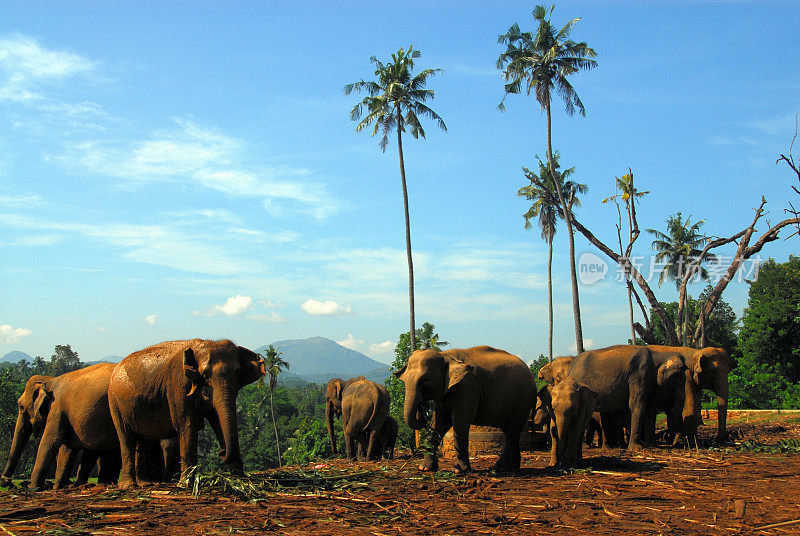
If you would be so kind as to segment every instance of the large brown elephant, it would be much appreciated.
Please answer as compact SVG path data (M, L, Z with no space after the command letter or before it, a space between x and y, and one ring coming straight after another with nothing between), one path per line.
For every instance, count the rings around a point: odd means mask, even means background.
M597 395L586 386L577 382L573 378L567 377L554 386L546 386L541 389L538 396L550 414L552 420L551 433L552 438L551 455L551 465L567 469L578 466L582 459L582 447L584 435L593 413L597 400Z
M326 416L325 414L328 435L333 455L338 454L338 450L334 426L334 418L342 416L342 393L346 387L353 383L367 380L363 375L345 380L338 378L334 378L328 381L326 388Z
M346 453L347 457L351 459L379 459L383 452L380 445L379 435L389 412L390 399L387 389L383 386L368 380L360 380L348 384L342 392L342 416Z
M197 440L199 431L202 427L206 403L213 409L212 426L218 426L224 443L221 454L225 465L231 470L239 472L243 471L236 418L236 399L239 389L265 375L263 362L258 354L227 340L218 342L197 339L189 341L174 341L161 343L131 354L116 365L112 373L108 391L111 415L119 440L122 462L118 487L125 489L137 486L135 456L138 444L145 440L157 441L178 437L182 473L197 464Z
M627 448L637 450L654 439L655 416L658 408L657 394L662 393L666 399L666 393L682 392L682 396L672 399L681 405L680 412L684 427L688 434L695 435L700 419L700 410L698 402L699 392L685 382L686 365L682 357L673 352L655 351L648 347L629 345L620 345L596 350L590 350L576 356L569 370L569 376L586 386L598 395L597 409L602 412L621 412L630 411L631 421L631 431ZM604 417L604 435L613 436L618 432L606 429Z
M43 490L46 474L56 460L55 490L68 484L68 474L74 460L79 451L84 450L113 454L119 447L114 427L108 408L108 383L114 364L101 363L45 380L39 385L33 407L37 420L46 420L37 452L36 460L31 475L31 488Z
M466 472L471 470L468 453L469 425L500 427L504 434L504 444L500 457L495 466L499 470L517 470L521 460L519 444L520 435L529 416L535 395L534 380L527 365L515 355L487 346L466 349L453 349L442 352L434 350L417 350L410 357L407 365L394 373L405 383L404 420L413 429L420 429L425 425L422 408L426 401L434 400L434 415L433 428L442 437L452 426L456 456L456 472ZM435 454L426 454L419 468L424 471L438 470L438 460Z
M730 371L736 368L738 364L736 359L732 357L722 348L708 347L700 349L685 347L675 347L651 345L650 348L655 350L675 352L683 357L691 372L691 380L701 388L713 391L717 396L718 422L718 430L715 438L717 442L725 442L727 438L727 413L729 393L729 386L728 375Z

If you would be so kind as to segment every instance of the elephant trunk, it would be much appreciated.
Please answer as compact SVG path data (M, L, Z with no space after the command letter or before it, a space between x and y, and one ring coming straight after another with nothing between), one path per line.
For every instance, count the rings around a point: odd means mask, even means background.
M334 417L336 413L332 403L330 401L326 403L326 421L328 434L332 451L333 454L337 454L337 449L335 432L334 427Z
M2 474L2 480L9 479L13 476L21 456L33 431L33 427L27 418L26 414L21 410L19 410L8 460Z
M422 411L422 407L423 397L417 392L413 392L409 389L406 389L406 395L404 405L404 419L407 425L412 429L417 430L421 429L425 426L425 422Z
M225 444L224 448L225 452L222 461L231 471L239 473L243 472L243 464L240 451L236 410L236 391L234 388L233 392L226 390L215 391L214 396L214 406L219 417L220 426Z
M683 431L690 445L696 443L697 431L701 423L701 395L700 388L692 379L691 374L687 372L685 383L685 396L681 416L683 427Z

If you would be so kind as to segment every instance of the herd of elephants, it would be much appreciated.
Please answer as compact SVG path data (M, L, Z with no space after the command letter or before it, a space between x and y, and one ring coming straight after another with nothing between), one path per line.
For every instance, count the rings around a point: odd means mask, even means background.
M452 428L457 472L469 472L469 429L471 425L499 427L505 437L495 469L511 472L520 468L520 434L531 421L547 425L552 442L551 463L568 469L580 463L584 435L594 422L602 432L602 446L621 447L628 429L627 449L637 449L654 442L656 414L665 411L670 435L694 441L701 421L700 406L702 388L716 393L718 410L717 440L725 441L729 372L737 363L723 349L620 345L559 358L539 369L539 378L547 384L538 391L529 367L517 356L488 346L440 351L430 349L414 351L405 367L393 373L405 383L404 420L412 430L426 427L424 403L433 401L432 427L440 438ZM163 342L131 354L117 364L101 363L58 376L31 376L19 401L19 413L7 463L0 479L0 485L9 485L23 450L33 434L42 434L30 480L30 488L42 489L55 461L55 489L68 486L77 455L81 453L75 484L84 484L97 464L99 483L117 483L123 490L147 481L176 477L197 464L198 434L207 421L216 435L223 464L232 472L243 472L236 416L237 391L266 374L261 355L228 341L196 340ZM347 457L355 459L391 457L397 435L397 423L389 414L389 395L385 387L360 377L346 380L332 379L326 387L326 419L333 452L337 453L333 418L342 417ZM418 468L424 471L438 470L436 452L425 454Z

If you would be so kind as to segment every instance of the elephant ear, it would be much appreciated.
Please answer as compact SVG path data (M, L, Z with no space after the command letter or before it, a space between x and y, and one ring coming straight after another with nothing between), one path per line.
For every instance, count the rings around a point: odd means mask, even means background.
M683 375L683 371L686 370L686 365L680 357L676 356L672 356L658 368L657 375L657 382L659 386L665 386L670 382Z
M50 389L44 382L38 386L34 392L33 413L32 424L37 427L43 424L46 420L48 416L53 397L52 391Z
M184 372L191 385L186 397L194 395L198 388L202 386L204 379L198 369L199 366L196 359L193 351L191 348L187 348L184 352Z
M407 366L408 365L404 365L403 367L393 372L394 375L399 378L405 373Z
M584 410L588 412L590 417L593 412L596 406L597 400L597 394L586 386L582 386L580 387L582 403L585 405Z
M341 402L342 398L343 384L342 380L338 379L333 379L333 384L334 394L337 400Z
M239 380L239 389L254 382L266 375L266 372L263 360L260 355L244 347L238 346L237 349L239 362L241 369Z
M451 356L449 356L445 359L446 371L446 378L447 386L445 394L462 382L469 379L474 378L474 366L466 363L458 359Z

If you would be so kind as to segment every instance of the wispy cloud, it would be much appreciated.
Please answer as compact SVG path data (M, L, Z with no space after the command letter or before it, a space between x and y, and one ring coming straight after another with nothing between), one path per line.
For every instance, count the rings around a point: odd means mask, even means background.
M337 341L338 344L349 349L356 350L363 345L364 341L363 339L356 339L352 333L348 333L347 337L341 341Z
M218 191L230 196L262 198L266 209L272 212L288 212L301 213L319 219L327 217L337 211L337 204L326 190L325 185L308 180L312 172L302 168L248 165L243 163L247 160L248 145L244 141L228 136L213 128L203 128L185 119L175 119L176 128L156 131L147 139L124 144L96 141L85 141L68 146L66 153L59 158L62 163L83 168L95 174L119 179L121 187L135 187L146 183L170 181L176 182L189 181L196 185Z
M145 318L145 322L150 325L154 325L157 319L157 315L149 315Z
M332 301L326 301L322 302L314 299L309 299L301 305L302 309L308 314L312 316L328 316L352 314L352 308L349 306L344 306Z
M397 344L389 340L379 343L371 344L369 348L369 355L375 356L380 355L385 355L391 353L394 349Z
M0 325L0 344L11 344L16 343L33 334L32 330L24 328L14 328L8 324Z
M92 71L95 67L95 63L81 56L71 52L46 49L34 39L18 34L0 40L0 100L13 101L19 103L28 103L46 99L41 92L44 85L62 80L71 76Z
M257 322L270 323L282 323L287 321L281 315L273 311L266 314L260 313L253 314L246 316L246 319Z
M753 121L752 126L762 132L772 136L781 135L790 135L797 126L798 116L794 113L760 119Z

